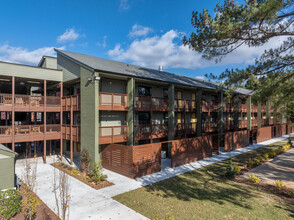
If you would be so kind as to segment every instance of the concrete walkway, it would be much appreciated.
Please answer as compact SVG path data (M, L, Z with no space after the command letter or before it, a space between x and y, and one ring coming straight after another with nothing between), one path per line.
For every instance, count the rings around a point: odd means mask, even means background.
M218 155L195 162L174 168L166 168L160 172L139 178L135 179L131 179L105 169L104 173L108 175L108 180L115 185L98 190L92 188L76 179L69 176L71 183L71 192L70 215L71 220L79 220L88 218L95 219L120 219L118 220L126 219L130 220L135 219L148 219L131 209L112 199L111 197L139 188L151 184L200 168L247 152L275 142L281 141L287 138L289 136L283 136L283 137L272 139L264 142L226 153L222 153ZM44 164L42 158L38 158L37 184L38 183L36 194L56 213L54 193L52 193L53 173L53 167L49 164L53 162L53 157L47 157L47 164ZM16 167L16 174L21 178L22 176L24 160L17 160Z
M294 189L294 149L290 149L290 150L261 165L253 169L249 172L243 175L242 177L248 179L249 175L253 174L260 177L261 178L261 182L275 185L275 180L282 180L284 184L286 187Z

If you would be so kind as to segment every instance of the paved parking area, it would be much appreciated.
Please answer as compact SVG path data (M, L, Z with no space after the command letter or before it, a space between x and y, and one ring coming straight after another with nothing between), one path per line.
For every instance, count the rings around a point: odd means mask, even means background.
M261 182L271 184L275 184L275 180L281 180L285 183L284 184L286 187L294 189L294 149L290 149L290 150L276 157L272 160L265 163L253 169L249 172L243 175L243 179L244 178L248 179L249 175L253 174L257 176L261 177Z

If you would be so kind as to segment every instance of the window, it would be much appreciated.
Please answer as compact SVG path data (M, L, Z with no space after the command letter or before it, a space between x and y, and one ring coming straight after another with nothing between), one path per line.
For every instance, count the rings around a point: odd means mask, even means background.
M138 89L138 95L141 96L151 96L152 95L151 92L151 87L139 86Z
M168 98L168 89L163 89L163 96L164 98Z
M143 125L150 124L150 113L148 112L139 112L138 119L139 117L139 125Z

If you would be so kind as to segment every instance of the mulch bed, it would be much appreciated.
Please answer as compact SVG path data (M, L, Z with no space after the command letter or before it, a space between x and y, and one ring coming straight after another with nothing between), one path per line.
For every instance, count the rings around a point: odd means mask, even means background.
M250 182L247 180L240 177L238 177L234 180L231 180L238 183L246 184L251 186L256 187L262 190L264 190L268 192L270 192L276 195L282 199L286 202L292 205L294 205L294 199L289 196L290 189L285 187L281 189L279 189L275 186L270 184L264 183L258 183L258 184Z
M39 200L39 204L37 208L36 209L35 220L60 220L60 218L44 203L35 193L35 195L38 199ZM23 210L22 211L10 219L13 220L24 220L25 218L25 216ZM22 187L20 187L20 191L19 191L22 197L24 197L23 190L22 192ZM5 218L0 215L0 220L5 220Z
M114 184L106 180L105 180L102 182L97 184L93 181L90 178L87 174L79 171L78 169L70 167L71 166L62 166L62 163L58 162L54 163L51 164L51 165L56 168L64 172L80 181L97 190L98 189L104 188L109 186L114 185ZM74 173L73 172L73 171L80 172L76 174Z

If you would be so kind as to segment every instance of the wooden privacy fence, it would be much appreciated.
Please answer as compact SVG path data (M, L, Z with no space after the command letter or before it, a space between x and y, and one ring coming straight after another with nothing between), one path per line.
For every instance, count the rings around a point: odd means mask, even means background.
M103 167L110 170L131 178L135 178L162 171L161 170L161 143L153 143L155 144L150 144L134 146L128 146L116 144L111 144L102 146L102 163Z
M253 140L257 141L255 142L258 143L271 139L272 137L273 139L273 131L272 126L266 126L268 127L264 127L253 129L252 132Z
M209 136L205 136L194 138L190 138L172 141L168 143L172 145L171 150L171 166L172 168L199 160L212 156L213 142L213 135L207 135Z
M249 138L250 132L247 130L241 130L243 131L229 132L224 134L224 148L225 152L227 152L241 148L242 148L249 145Z

